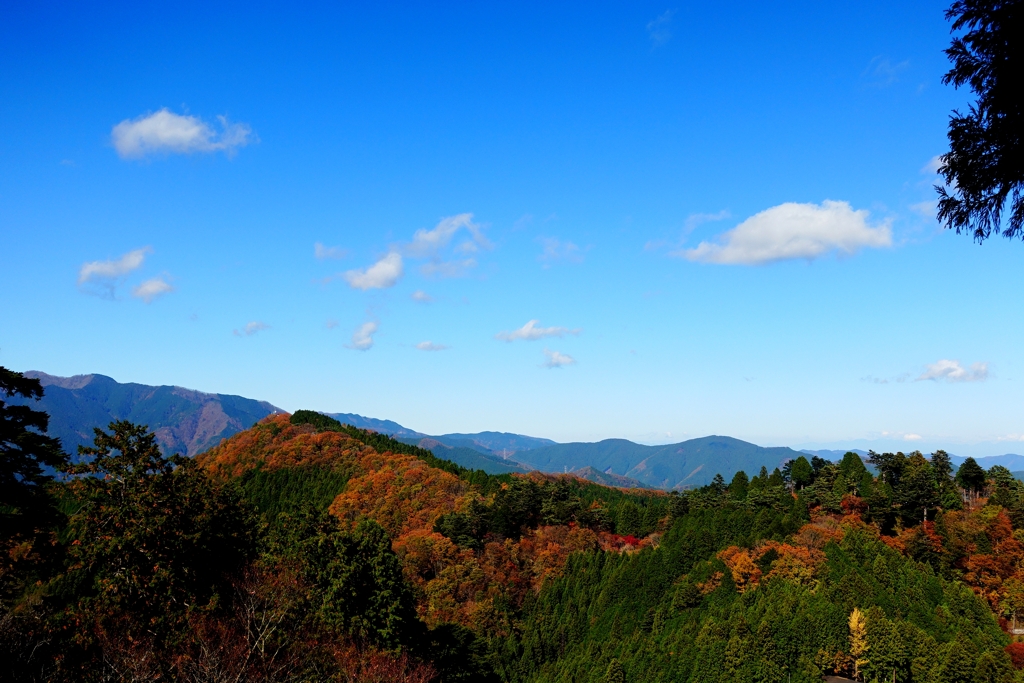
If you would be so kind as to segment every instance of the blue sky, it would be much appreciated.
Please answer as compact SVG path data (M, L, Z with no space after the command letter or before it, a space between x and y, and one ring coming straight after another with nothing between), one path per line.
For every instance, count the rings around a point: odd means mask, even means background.
M510 430L564 441L624 437L653 444L721 433L767 445L946 449L969 456L1021 450L1021 308L1013 276L1024 246L997 239L982 246L937 227L932 159L945 150L946 118L969 97L940 84L949 36L942 3L789 4L480 4L337 6L170 5L32 3L0 11L0 364L64 375L98 372L123 380L264 398L288 410L304 407L387 418L428 433Z

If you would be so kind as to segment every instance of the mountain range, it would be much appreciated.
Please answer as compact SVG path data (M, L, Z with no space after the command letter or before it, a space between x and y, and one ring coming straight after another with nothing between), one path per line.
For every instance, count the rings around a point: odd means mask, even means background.
M112 420L124 420L147 425L156 435L157 440L164 452L177 452L193 456L218 444L223 439L248 428L271 413L283 412L269 403L232 395L206 393L175 386L151 386L133 383L120 383L107 376L94 374L59 377L36 371L23 373L28 377L39 379L44 388L44 396L37 404L15 396L5 400L13 404L30 404L50 414L49 433L60 438L65 450L73 455L79 446L92 444L94 427L106 428Z
M404 427L396 422L349 413L324 413L342 422L386 434L403 442L429 449L437 456L491 474L537 470L545 472L570 472L586 479L611 486L666 489L682 489L707 485L717 473L728 479L741 468L753 477L763 466L770 471L803 454L838 461L846 450L795 450L785 447L763 447L726 436L709 436L668 445L648 446L621 439L609 439L594 443L557 443L548 439L495 431L430 435ZM39 379L45 389L44 397L33 406L50 414L50 433L60 438L66 450L74 454L78 446L91 444L94 427L106 427L112 420L126 420L150 426L163 450L195 456L271 414L284 411L267 402L231 395L206 393L175 386L154 386L119 382L100 374L59 377L32 370L24 375ZM985 468L1000 464L1015 472L1024 471L1024 455L1008 454L980 459ZM9 397L11 403L28 403L19 397ZM956 465L966 458L950 456ZM867 452L853 450L864 458Z

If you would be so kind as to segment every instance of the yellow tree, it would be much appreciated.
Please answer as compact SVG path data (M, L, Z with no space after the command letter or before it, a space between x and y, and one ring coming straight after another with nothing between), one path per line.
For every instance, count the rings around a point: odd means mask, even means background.
M859 679L859 673L860 667L869 662L866 656L869 648L866 631L866 620L864 615L858 608L854 608L849 618L850 642L851 653L854 663L854 675L855 679Z

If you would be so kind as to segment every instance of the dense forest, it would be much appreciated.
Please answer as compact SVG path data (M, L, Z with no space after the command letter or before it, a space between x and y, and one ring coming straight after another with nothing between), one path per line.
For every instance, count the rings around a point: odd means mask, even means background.
M609 488L570 476L487 474L462 468L423 449L307 411L273 415L195 458L163 455L146 427L119 421L95 432L94 444L69 457L46 432L47 416L28 405L0 404L0 601L0 681L594 681L821 681L829 674L865 681L977 683L1024 681L1024 647L1011 632L1024 614L1024 486L1000 466L986 471L970 458L955 472L946 453L871 453L867 463L851 452L839 463L801 457L772 472L740 473L696 490L674 493ZM40 383L0 367L0 397L41 397Z

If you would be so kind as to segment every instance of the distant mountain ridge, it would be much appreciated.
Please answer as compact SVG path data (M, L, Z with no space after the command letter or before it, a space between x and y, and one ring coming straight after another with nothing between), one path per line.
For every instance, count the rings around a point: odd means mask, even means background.
M408 429L393 421L365 417L357 414L343 413L332 413L324 412L323 414L346 424L362 429L371 430L397 438L424 438L429 435Z
M407 443L419 445L466 468L481 469L491 474L532 471L570 473L609 486L677 489L704 486L718 473L728 480L741 468L752 477L763 466L770 471L801 455L817 455L833 461L840 459L846 450L797 451L786 447L765 448L730 437L710 436L669 445L647 446L619 438L592 443L557 443L549 439L503 432L455 433L433 436L404 427L397 422L349 413L324 413L342 422L387 434ZM153 386L119 382L100 374L59 377L32 370L24 374L39 379L45 388L44 399L33 405L51 414L50 433L62 439L65 449L73 454L79 445L91 444L94 426L105 427L114 419L124 419L150 426L164 452L178 452L192 456L204 451L280 409L267 402L230 395L206 393L174 386ZM1024 471L1024 455L1008 454L977 459L984 469L1000 464L1015 472ZM961 464L965 458L951 455L954 464ZM10 403L29 403L17 397L10 397ZM866 458L867 452L851 449Z
M218 444L222 439L248 428L269 414L283 411L267 402L230 395L206 393L175 386L153 386L131 383L120 383L107 376L96 374L57 377L36 370L23 373L28 377L39 379L44 388L44 397L38 402L25 400L20 397L10 397L10 402L30 405L50 414L49 433L60 438L65 450L74 455L79 445L92 445L95 427L105 428L113 420L127 420L149 426L163 450L192 456Z
M717 473L729 480L738 470L745 470L749 476L756 475L762 466L770 471L801 455L795 450L784 447L767 448L725 436L709 436L674 444L655 446L646 446L623 439L610 439L594 443L580 443L558 444L515 454L511 457L532 468L552 472L572 471L590 466L602 472L631 478L648 487L664 489L682 489L709 484Z

